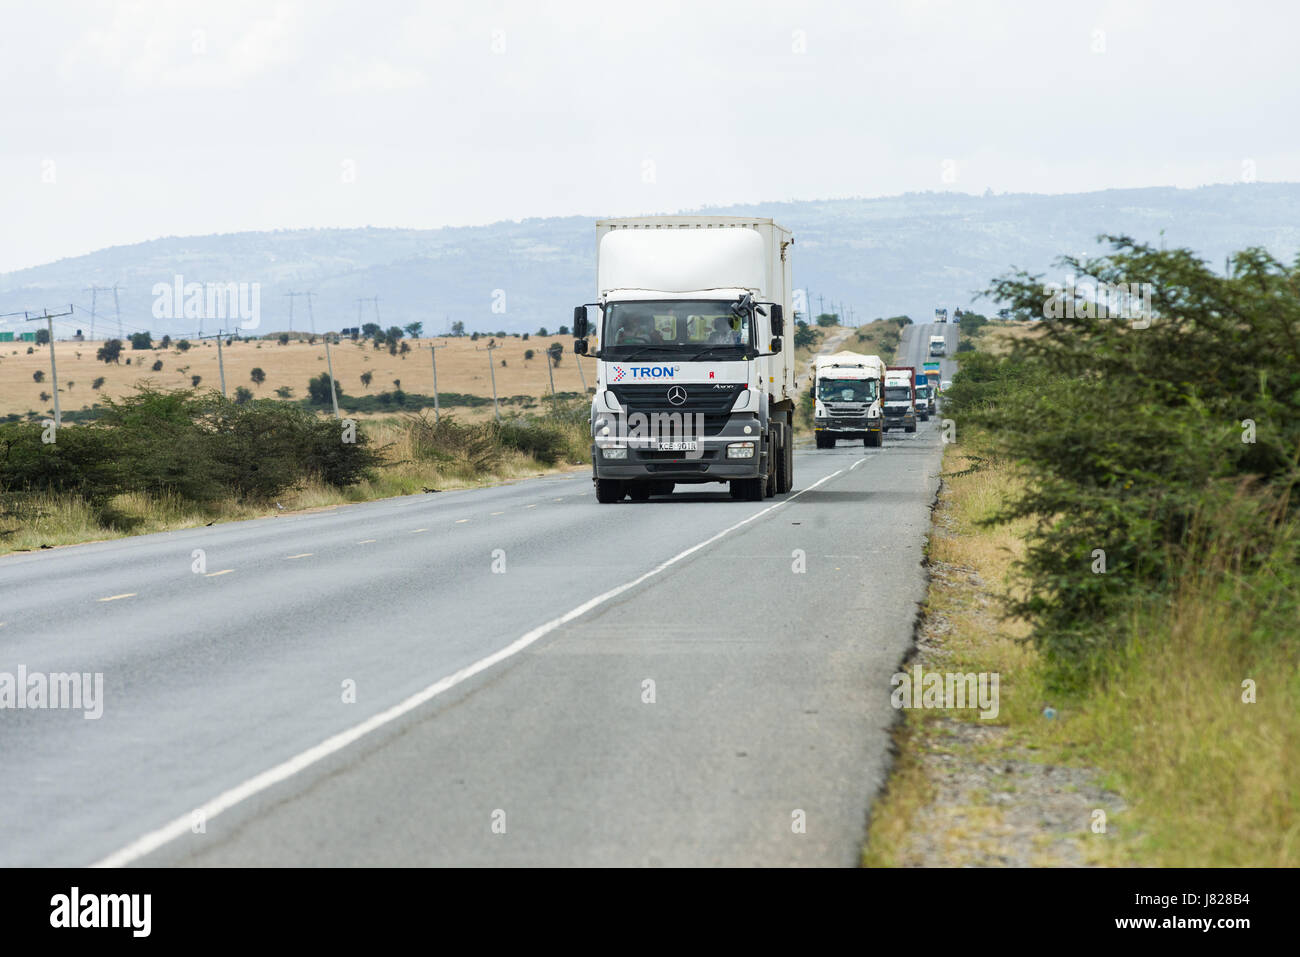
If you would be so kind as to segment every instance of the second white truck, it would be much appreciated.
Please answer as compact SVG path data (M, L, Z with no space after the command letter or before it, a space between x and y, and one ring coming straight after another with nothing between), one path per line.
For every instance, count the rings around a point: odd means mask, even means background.
M862 440L865 447L878 447L882 446L883 424L882 399L885 365L878 356L842 351L831 355L817 356L814 361L814 378L813 382L815 443L818 448L833 448L838 439Z

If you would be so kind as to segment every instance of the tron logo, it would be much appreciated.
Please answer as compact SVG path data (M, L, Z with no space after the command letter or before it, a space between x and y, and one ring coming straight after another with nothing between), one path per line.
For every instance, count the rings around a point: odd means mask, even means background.
M625 377L625 368L618 366L613 366L613 375L611 381L613 382L617 382L621 380Z

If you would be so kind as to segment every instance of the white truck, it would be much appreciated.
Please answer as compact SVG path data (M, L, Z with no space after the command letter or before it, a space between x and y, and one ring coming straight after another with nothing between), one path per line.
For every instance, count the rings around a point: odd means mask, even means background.
M946 354L946 341L944 335L935 335L930 337L929 342L929 356L942 356Z
M788 492L793 485L794 337L784 335L785 317L792 315L791 232L766 218L707 216L664 216L597 221L597 300L574 309L575 353L597 359L597 382L591 410L593 477L598 502L640 501L672 492L676 484L725 483L733 499L753 501Z
M883 424L882 398L885 365L879 357L846 351L829 355L817 356L814 360L813 396L814 400L814 434L817 448L834 448L837 439L862 439L865 447L878 447L882 446Z

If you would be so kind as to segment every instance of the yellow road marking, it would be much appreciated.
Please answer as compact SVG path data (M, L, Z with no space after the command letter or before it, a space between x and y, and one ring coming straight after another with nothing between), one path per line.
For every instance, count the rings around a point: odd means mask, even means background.
M301 553L291 556L287 556L285 560L289 560L298 559L311 556L314 553Z
M108 602L130 597L135 597L137 593L125 593L117 595L97 599L101 602Z
M504 512L498 511L499 512L493 512L489 514L492 516L498 516L504 514Z
M470 521L469 519L461 519L456 521L457 524L466 523Z
M420 529L416 529L411 532L412 534L417 533L425 532L429 530L426 528L418 528Z
M224 569L226 570L221 570L211 573L207 573L204 577L215 577L227 574L233 572L234 569Z

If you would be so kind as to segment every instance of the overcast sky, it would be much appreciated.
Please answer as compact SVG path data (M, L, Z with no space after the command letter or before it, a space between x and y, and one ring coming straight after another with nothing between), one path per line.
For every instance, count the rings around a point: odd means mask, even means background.
M158 236L304 227L474 224L533 216L649 213L740 202L887 195L916 190L1071 192L1111 187L1300 180L1300 68L1297 64L1300 4L1236 2L874 2L870 3L656 2L250 2L82 2L0 3L0 272Z

